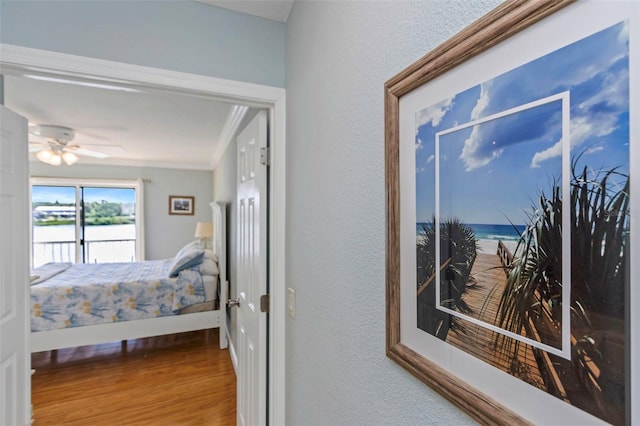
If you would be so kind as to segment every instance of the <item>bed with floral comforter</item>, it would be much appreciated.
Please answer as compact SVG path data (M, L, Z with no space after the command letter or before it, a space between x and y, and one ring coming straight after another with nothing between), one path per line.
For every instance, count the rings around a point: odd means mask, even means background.
M31 284L31 331L35 332L174 315L178 314L181 308L204 301L205 295L201 270L201 263L180 269L175 275L171 270L175 265L174 259L130 263L76 264L48 264L31 272L37 277Z

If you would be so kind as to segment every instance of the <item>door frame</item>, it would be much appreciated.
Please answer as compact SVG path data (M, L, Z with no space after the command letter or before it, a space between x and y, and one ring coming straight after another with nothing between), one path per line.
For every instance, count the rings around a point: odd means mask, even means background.
M58 74L80 78L109 79L145 88L175 90L268 109L269 113L269 135L271 143L271 166L269 170L270 209L269 276L271 287L269 326L269 396L268 411L270 424L285 424L285 297L286 293L285 270L286 144L286 90L281 88L169 70L110 61L0 43L0 73L3 69L45 72L49 74Z

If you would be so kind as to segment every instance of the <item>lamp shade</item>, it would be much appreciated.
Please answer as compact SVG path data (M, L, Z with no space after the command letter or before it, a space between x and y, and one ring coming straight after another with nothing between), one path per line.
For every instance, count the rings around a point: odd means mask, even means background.
M198 222L196 227L195 236L197 238L209 238L213 236L213 223Z

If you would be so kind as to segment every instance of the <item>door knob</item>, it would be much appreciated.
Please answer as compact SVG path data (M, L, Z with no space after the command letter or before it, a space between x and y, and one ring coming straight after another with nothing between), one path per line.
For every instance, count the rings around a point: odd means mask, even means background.
M229 299L227 302L227 306L230 307L238 307L240 304L240 299L238 298L234 299Z

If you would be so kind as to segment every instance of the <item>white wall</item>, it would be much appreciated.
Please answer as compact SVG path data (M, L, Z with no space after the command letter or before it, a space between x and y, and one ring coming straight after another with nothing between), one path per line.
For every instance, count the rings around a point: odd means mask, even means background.
M173 70L279 87L284 87L284 47L285 27L282 23L243 14L189 0L1 0L0 5L0 42L4 43L120 62Z
M212 171L171 169L139 167L84 165L80 162L72 166L51 166L38 162L30 162L30 175L41 177L58 177L104 179L148 179L149 182L144 183L145 223L145 248L147 260L170 258L185 244L196 239L194 235L197 221L212 222L212 214L210 204L213 200ZM183 195L195 197L194 216L168 215L168 195Z
M385 207L383 86L385 81L494 7L499 1L435 1L401 1L322 1L296 1L287 24L286 50L287 130L287 284L296 290L296 319L287 319L286 354L286 419L288 425L389 425L470 424L472 420L402 368L385 356Z

